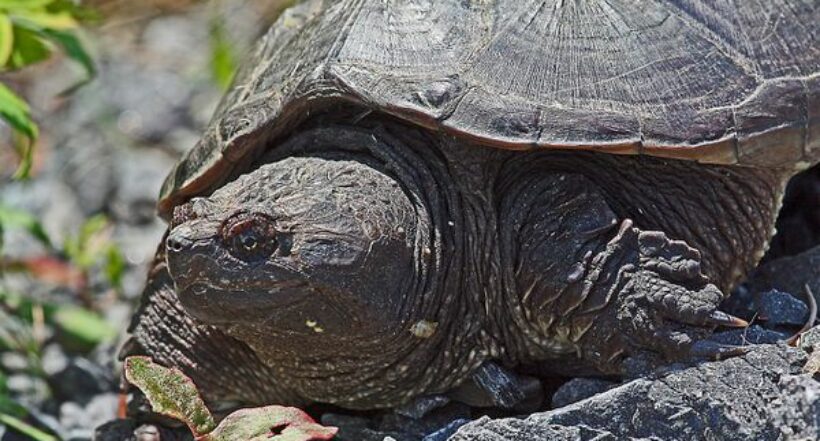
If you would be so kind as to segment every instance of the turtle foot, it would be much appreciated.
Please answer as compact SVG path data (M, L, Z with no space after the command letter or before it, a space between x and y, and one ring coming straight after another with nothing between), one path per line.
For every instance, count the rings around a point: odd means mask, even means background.
M716 327L747 327L746 321L719 310L718 306L724 297L723 293L704 276L700 264L700 253L683 242L669 239L663 232L638 230L628 220L623 222L617 235L609 243L607 249L614 259L622 259L613 290L613 298L584 338L583 352L606 372L617 372L624 357L642 351L650 351L661 355L669 362L709 359L720 359L742 354L742 348L711 342L708 338Z

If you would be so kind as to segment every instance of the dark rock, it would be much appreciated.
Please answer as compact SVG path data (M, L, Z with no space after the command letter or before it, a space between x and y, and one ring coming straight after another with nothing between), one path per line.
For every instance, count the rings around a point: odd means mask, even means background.
M775 289L756 295L756 303L760 319L764 322L767 327L773 327L784 325L802 326L807 321L809 310L807 305L790 294Z
M371 434L369 429L370 419L363 417L353 416L331 413L326 413L321 416L320 421L321 425L337 427L339 430L337 437L341 441L360 439L364 441L371 439L376 439L380 440L385 437L377 434Z
M151 424L144 424L140 425L131 419L119 419L107 423L95 429L94 432L93 441L193 441L193 438L188 429L173 429Z
M532 411L540 407L544 400L544 394L541 382L536 378L518 374L495 363L489 362L483 364L472 374L470 379L448 394L452 399L475 407L498 407L508 409L513 409L523 412Z
M395 412L387 412L376 415L363 416L326 413L321 416L320 420L323 425L334 426L340 428L336 439L340 441L382 441L390 438L399 441L444 440L459 427L470 419L470 409L465 405L458 403L450 403L444 406L430 410L421 418L411 418Z
M820 165L816 165L798 174L789 181L782 203L782 208L778 216L776 227L777 233L770 244L768 253L764 258L764 262L772 258L798 254L810 248L820 245Z
M744 319L750 321L754 318L757 312L755 304L755 297L753 293L746 284L739 284L721 304L719 308L720 310L730 314Z
M816 246L798 255L780 258L767 263L755 270L746 284L750 290L756 293L761 293L774 289L789 293L801 299L806 295L805 288L807 284L814 295L815 299L820 299L820 246Z
M52 389L57 397L64 401L72 401L84 405L97 395L116 390L116 383L111 372L81 357L77 357L70 360L66 368L49 378Z
M618 383L606 380L593 378L574 378L561 386L555 393L552 398L552 408L559 408L582 400L615 387Z
M443 406L449 403L451 401L448 397L440 395L434 395L432 396L428 396L420 397L405 405L395 409L395 413L415 419L420 419L435 409Z
M117 420L111 421L95 429L93 440L96 441L135 441L134 431L137 427L137 423L133 420L129 419L119 419Z
M538 439L595 440L684 440L783 440L787 432L797 434L805 439L817 439L820 423L817 410L820 403L818 384L800 372L807 357L803 351L785 346L761 345L744 355L719 362L711 362L665 375L638 379L601 394L557 410L532 415L525 419L482 419L463 426L450 440L508 440L513 441Z
M713 334L711 340L721 343L733 345L745 346L751 344L776 344L789 338L791 335L786 333L769 330L757 325L752 325L746 328L736 329Z

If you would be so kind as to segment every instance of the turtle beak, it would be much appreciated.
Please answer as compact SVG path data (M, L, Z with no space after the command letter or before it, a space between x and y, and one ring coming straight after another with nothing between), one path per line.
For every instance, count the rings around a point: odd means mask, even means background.
M219 223L205 218L197 218L175 226L168 232L165 242L166 254L166 259L171 276L179 286L184 286L187 280L199 277L202 270L202 259L208 259L212 258L214 243L218 239Z

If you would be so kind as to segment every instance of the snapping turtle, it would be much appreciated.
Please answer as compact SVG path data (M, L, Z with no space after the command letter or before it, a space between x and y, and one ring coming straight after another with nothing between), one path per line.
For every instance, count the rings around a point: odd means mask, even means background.
M487 359L511 366L536 364L554 370L617 373L625 356L639 352L655 353L670 359L723 352L706 338L715 326L744 324L716 308L726 292L755 265L767 248L786 179L820 159L820 16L816 1L788 0L757 2L609 1L314 0L288 10L261 41L222 102L201 141L181 159L164 186L158 210L171 225L154 263L126 352L146 354L191 376L211 401L251 404L325 402L351 408L388 407L455 387Z

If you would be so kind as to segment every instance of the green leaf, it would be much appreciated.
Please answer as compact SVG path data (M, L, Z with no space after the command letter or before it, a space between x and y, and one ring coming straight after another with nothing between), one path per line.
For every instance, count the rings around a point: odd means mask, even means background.
M35 33L59 46L64 53L71 59L80 64L84 71L86 77L77 84L62 92L61 96L70 93L90 81L96 74L96 69L92 58L88 53L79 37L73 29L68 30L49 27L47 22L39 22L35 19L24 16L14 16L14 24Z
M0 414L4 414L20 418L24 418L27 413L24 407L14 401L8 396L7 392L0 392Z
M13 22L19 22L24 19L27 22L32 23L43 29L47 29L64 31L76 29L79 25L77 21L70 13L65 11L59 12L51 12L39 10L31 10L29 11L15 11L10 14Z
M333 427L326 427L316 423L313 419L300 409L275 405L251 409L242 409L231 414L224 419L216 429L201 438L202 441L233 441L237 440L260 441L315 441L332 439L339 429Z
M60 46L67 56L81 65L85 72L86 77L76 84L63 92L59 95L66 95L71 93L80 87L92 80L96 74L96 68L93 60L86 50L80 39L75 33L68 31L60 31L51 29L47 29L43 31L46 36Z
M2 225L2 229L15 228L21 228L27 231L30 235L47 248L53 249L52 242L45 230L43 226L36 217L25 211L13 208L0 204L0 225Z
M41 8L53 2L55 0L0 0L0 9L11 10L36 9Z
M122 279L125 269L125 260L120 250L113 244L107 248L106 259L104 267L104 273L109 283L114 287L119 289L122 285Z
M14 27L14 45L10 56L4 66L11 70L17 69L45 60L51 55L52 51L37 34L27 29L18 27Z
M71 0L53 0L45 9L49 12L54 13L66 12L76 19L82 22L89 22L94 23L99 22L102 18L99 12L89 7L84 6Z
M226 31L223 20L217 17L211 21L210 38L211 61L210 61L212 76L217 85L226 90L230 85L237 67L237 62L233 46L231 44Z
M58 438L55 437L30 425L19 419L8 414L0 413L0 424L3 424L16 431L31 438L36 441L58 441Z
M151 404L153 411L179 420L187 424L194 435L198 437L211 432L216 426L214 419L204 403L192 380L176 369L169 369L154 363L147 357L134 356L126 359L124 367L125 376L128 382L139 388Z
M89 269L100 259L102 250L91 246L92 239L109 225L106 215L95 215L85 221L77 235L69 237L65 240L63 247L63 251L71 262L81 269Z
M106 321L99 315L91 311L79 307L61 306L54 315L53 320L60 331L60 336L64 338L64 344L81 351L92 349L102 342L110 340L116 337L117 331Z
M18 180L28 179L33 165L33 158L35 143L29 138L16 131L12 133L12 140L14 149L17 153L20 159L20 163L12 178Z
M12 52L14 45L14 39L12 22L7 15L0 13L0 67L5 66Z
M6 86L0 83L0 115L13 129L22 133L29 138L32 142L36 140L38 136L38 128L31 118L29 106Z

